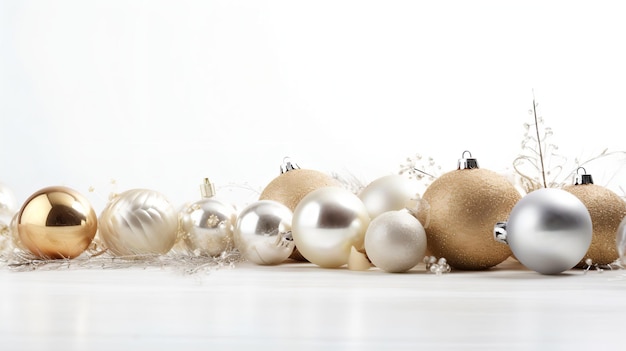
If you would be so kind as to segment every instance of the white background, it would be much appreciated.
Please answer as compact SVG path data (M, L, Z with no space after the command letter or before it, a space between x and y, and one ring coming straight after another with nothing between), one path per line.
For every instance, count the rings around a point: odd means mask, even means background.
M510 173L512 160L518 155L534 92L543 118L555 133L552 140L569 162L597 154L603 149L624 150L622 123L626 112L626 54L624 50L625 14L618 2L544 1L111 1L2 1L0 7L0 180L13 190L20 204L34 191L49 185L67 185L87 195L99 212L110 192L147 187L163 192L176 204L198 199L201 179L209 176L219 189L245 187L260 190L276 176L284 155L293 157L302 167L353 175L364 182L398 171L405 158L417 154L434 158L444 171L453 169L463 150L470 150L484 168ZM602 169L587 169L601 184ZM615 189L626 182L623 178L612 181Z

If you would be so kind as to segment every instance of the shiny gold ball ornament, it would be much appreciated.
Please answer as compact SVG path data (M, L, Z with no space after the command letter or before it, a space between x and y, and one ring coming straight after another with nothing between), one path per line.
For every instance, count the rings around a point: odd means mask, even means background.
M450 266L464 270L481 270L490 268L506 260L511 254L510 248L505 244L493 241L493 226L503 218L507 218L511 210L522 196L505 177L495 172L479 168L476 159L470 157L459 159L458 169L444 174L435 180L424 192L417 216L426 231L428 251L434 256L446 258Z
M177 239L178 225L178 213L164 195L156 191L148 189L132 189L115 196L106 206L99 218L100 236L106 246L114 255L129 258L137 258L147 255L165 254L173 247Z
M285 158L283 163L280 168L281 174L270 182L264 189L259 197L259 200L271 200L279 202L286 206L293 212L299 203L308 193L321 188L330 186L335 187L341 187L340 183L328 174L319 171L308 169L301 169L298 165L291 162L289 158ZM300 253L296 246L290 258L300 261L307 261Z
M16 224L20 243L19 247L23 247L36 256L44 259L75 258L85 251L95 236L98 225L96 213L87 199L75 190L62 186L46 187L36 192L27 199L16 216Z
M574 195L585 205L591 216L593 228L592 240L589 248L583 259L575 266L581 268L585 266L586 259L591 259L593 263L603 265L612 263L619 258L615 238L615 234L621 222L626 216L626 202L612 191L604 187L594 184L591 175L576 173L573 184L563 187L564 190ZM587 171L580 167L578 171L582 170Z

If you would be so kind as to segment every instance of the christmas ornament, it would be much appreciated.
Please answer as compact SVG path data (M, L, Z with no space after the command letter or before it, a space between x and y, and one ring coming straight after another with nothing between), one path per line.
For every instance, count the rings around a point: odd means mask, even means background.
M369 216L373 219L384 212L416 207L417 200L419 197L419 182L400 175L389 175L377 179L368 184L358 195L368 210Z
M270 182L263 190L258 200L273 200L283 204L293 211L302 198L314 190L324 187L330 186L341 187L340 183L329 175L315 170L305 169L301 169L297 164L293 164L289 158L285 158L280 169L281 174ZM290 258L302 261L307 261L299 252L297 246Z
M438 257L445 257L449 265L457 269L470 270L480 270L489 268L502 262L510 256L511 250L506 245L494 241L492 235L494 223L506 217L522 196L505 177L491 171L479 168L476 159L470 157L459 159L458 169L444 174L435 180L425 191L416 216L425 228L429 253Z
M588 249L592 239L592 219L585 205L575 196L570 193L560 189L550 188L543 188L532 192L521 199L514 207L507 222L498 222L494 228L494 234L497 241L508 244L517 260L526 267L542 274L557 274L574 267L584 256Z
M296 246L304 258L317 265L327 268L339 267L347 263L352 245L358 250L362 249L365 232L370 221L366 207L358 197L347 190L337 187L326 187L312 191L301 200L294 212L292 224L292 233Z
M13 193L8 186L0 182L0 226L4 225L7 226L9 225L13 217L17 211L17 202Z
M592 240L588 250L584 257L576 266L582 269L585 265L585 259L590 258L594 264L604 265L614 262L619 256L615 242L615 234L619 226L622 219L626 217L626 202L616 194L607 188L594 184L591 174L576 174L574 180L574 184L563 187L563 190L570 192L578 198L586 207L590 214L593 226L593 231ZM585 169L581 167L578 171L582 170L586 173Z
M100 229L99 234L105 245L114 255L135 258L144 255L165 254L170 250L176 241L178 226L178 217L177 212L164 195L154 190L142 189L132 189L124 192L114 197L106 206L100 215L99 222Z
M237 218L234 237L236 246L245 258L257 264L264 265L272 265L281 263L287 259L293 251L294 247L291 231L292 214L291 210L284 205L278 202L270 200L260 200L249 205L243 209Z
M626 266L626 217L621 222L618 228L616 235L616 243L619 259L619 261L622 266Z
M426 235L423 227L419 221L412 215L405 211L389 211L379 215L371 221L366 231L364 243L367 256L375 266L387 272L396 273L408 271L415 266L423 259L426 249Z
M372 265L365 253L360 251L353 247L351 247L350 253L347 265L349 270L360 271L364 271L369 269Z
M186 207L180 214L182 236L188 250L197 256L201 255L218 256L223 252L231 248L233 243L233 230L237 215L235 208L222 202L215 198L215 189L213 184L207 178L201 186L201 192L203 199L193 203Z
M19 243L18 247L25 248L34 255L44 259L73 258L79 256L91 243L96 233L98 225L96 214L88 200L75 190L61 186L43 188L36 192L27 199L16 216L14 224L18 233Z
M281 167L281 174L270 182L263 190L258 200L273 200L283 204L293 211L303 197L314 190L324 187L331 186L341 187L339 183L329 175L315 170L302 169L296 164L291 163L287 157Z

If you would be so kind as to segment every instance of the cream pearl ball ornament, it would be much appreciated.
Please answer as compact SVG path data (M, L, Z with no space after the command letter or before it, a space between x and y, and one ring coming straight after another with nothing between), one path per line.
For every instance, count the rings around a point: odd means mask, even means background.
M348 263L351 248L362 249L365 233L370 221L367 209L363 203L356 195L345 189L337 187L326 187L312 191L301 200L294 211L292 225L292 233L296 246L305 259L321 267L328 268L336 268Z
M419 183L402 175L387 175L379 178L373 181L360 191L358 195L368 210L368 214L372 219L385 212L390 211L401 210L405 208L412 208L419 198Z
M178 213L164 195L156 191L147 189L132 189L124 192L112 198L101 213L99 220L99 235L107 248L115 255L130 258L140 257L146 255L166 254L176 243L178 228Z
M188 251L198 256L217 256L233 247L233 233L235 222L237 217L237 213L234 207L221 201L215 197L215 187L206 177L204 182L201 186L202 199L187 206L181 211L180 216L182 236Z
M584 257L576 266L579 268L584 268L586 259L591 259L594 264L604 265L613 263L619 256L615 242L615 233L621 222L626 216L626 202L618 195L612 191L604 187L594 184L591 175L587 174L576 174L573 184L563 187L564 190L575 195L578 199L582 201L590 213L593 225L593 234L591 243L587 252Z
M371 221L366 231L364 243L367 256L372 263L377 267L387 272L394 273L406 272L420 263L425 254L427 245L425 230L419 221L412 215L405 211L389 211L379 215Z
M279 264L286 260L292 254L294 247L291 231L292 215L291 210L284 205L278 202L270 200L262 200L250 204L241 211L237 219L234 234L235 245L245 258L252 262L261 265L272 265Z

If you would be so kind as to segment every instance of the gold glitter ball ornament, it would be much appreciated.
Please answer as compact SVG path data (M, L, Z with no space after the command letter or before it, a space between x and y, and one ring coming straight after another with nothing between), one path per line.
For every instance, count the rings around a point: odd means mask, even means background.
M459 168L440 176L427 188L422 197L423 202L418 211L417 216L426 231L428 251L438 257L445 257L450 266L464 270L484 270L503 262L512 254L508 245L493 241L493 226L503 218L507 218L511 210L522 196L505 177L493 171L478 168L476 160L472 158L459 160Z
M577 175L574 184L566 186L562 189L574 195L585 205L591 216L593 231L591 244L583 259L575 267L584 268L586 259L591 259L593 263L603 265L612 263L619 258L619 254L617 250L615 234L621 222L626 216L626 202L615 193L607 188L594 184L589 175Z
M18 234L17 238L20 242L18 246L26 249L36 256L44 259L73 258L79 256L91 243L96 233L98 220L96 214L88 200L76 191L66 187L56 186L42 189L30 196L25 202L17 215L16 220Z

